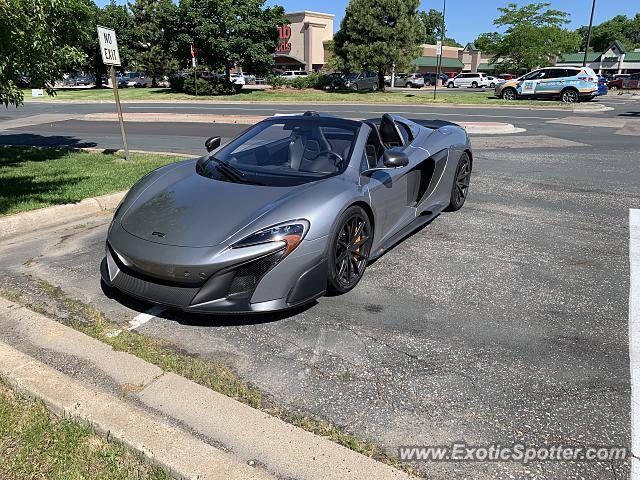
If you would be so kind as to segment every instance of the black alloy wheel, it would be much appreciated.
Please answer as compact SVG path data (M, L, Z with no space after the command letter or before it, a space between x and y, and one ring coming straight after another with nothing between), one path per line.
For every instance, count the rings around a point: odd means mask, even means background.
M471 162L468 153L464 152L461 156L458 163L451 192L450 203L448 209L450 211L458 211L464 204L468 195L471 173Z
M364 210L357 206L352 206L342 215L333 234L330 249L328 271L328 289L335 293L346 293L355 287L362 277L367 265L373 237L370 219Z

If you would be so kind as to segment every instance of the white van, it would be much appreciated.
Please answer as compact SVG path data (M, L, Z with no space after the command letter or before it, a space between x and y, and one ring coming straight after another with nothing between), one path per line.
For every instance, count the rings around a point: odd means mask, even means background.
M446 85L448 89L449 88L463 87L478 88L484 88L488 86L489 82L485 73L475 73L461 73L456 76L452 79L449 79Z

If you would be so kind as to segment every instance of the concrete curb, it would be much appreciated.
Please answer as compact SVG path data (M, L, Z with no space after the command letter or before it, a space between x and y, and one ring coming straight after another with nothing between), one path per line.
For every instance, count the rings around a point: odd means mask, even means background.
M497 104L460 104L438 103L417 104L401 103L338 102L300 101L266 100L254 101L218 100L195 99L171 100L122 100L122 103L159 104L181 104L242 105L300 105L347 106L370 106L399 108L406 107L443 108L462 108L467 109L471 108L488 109L514 109L539 111L543 110L572 112L574 107L544 106ZM54 103L67 104L113 104L114 100L27 100L31 103L50 104ZM606 111L609 107L591 103L587 109L592 112L597 111Z
M98 432L120 441L129 448L142 454L177 478L257 480L274 479L270 475L241 462L232 456L157 418L113 396L89 389L63 374L5 344L0 341L0 376L18 391L42 400L53 413L61 417L70 418L93 427Z
M4 239L21 232L38 229L47 226L52 226L79 219L86 216L95 214L116 208L126 193L126 191L123 191L96 197L85 199L77 203L60 205L24 212L6 216L0 218L0 239Z
M14 345L0 342L0 376L19 389L43 400L56 414L69 416L94 426L101 432L106 432L171 471L188 478L263 479L275 477L303 480L397 479L410 480L407 474L301 429L172 373L167 373L137 357L118 351L89 336L0 297L0 329L15 333L6 340ZM71 357L87 367L82 370L94 372L82 381L73 379L19 351L15 347L37 352L46 351L45 360L58 366L60 359ZM175 422L183 428L172 427Z

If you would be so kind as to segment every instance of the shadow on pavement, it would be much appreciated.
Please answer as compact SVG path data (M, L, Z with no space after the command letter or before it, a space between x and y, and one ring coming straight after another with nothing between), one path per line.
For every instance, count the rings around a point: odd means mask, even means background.
M5 133L0 135L0 145L12 145L29 146L50 147L73 148L87 148L96 147L98 143L84 141L72 136L46 136L30 133Z

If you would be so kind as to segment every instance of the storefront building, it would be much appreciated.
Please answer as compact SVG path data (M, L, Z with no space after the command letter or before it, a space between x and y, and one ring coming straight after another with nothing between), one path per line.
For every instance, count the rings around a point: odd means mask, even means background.
M308 11L285 13L290 23L278 27L279 37L279 42L274 56L276 69L283 70L296 70L317 71L323 68L328 58L329 52L329 44L333 36L333 25L334 15L330 14Z
M437 72L438 64L438 58L436 54L436 45L425 44L421 46L422 50L422 55L412 62L417 72L422 73L433 72ZM457 73L461 72L464 66L459 57L460 48L456 47L442 46L442 57L440 63L440 71L447 73Z
M620 42L615 41L605 52L593 52L587 54L587 66L592 68L597 74L610 74L633 73L640 72L640 50L628 51L624 47ZM584 59L584 52L579 52L575 53L566 53L559 56L555 64L557 66L581 66Z

